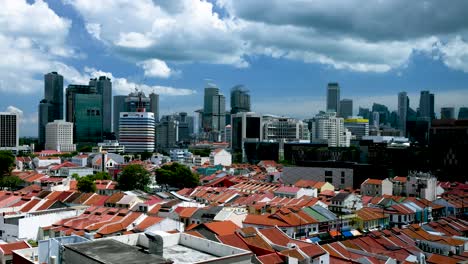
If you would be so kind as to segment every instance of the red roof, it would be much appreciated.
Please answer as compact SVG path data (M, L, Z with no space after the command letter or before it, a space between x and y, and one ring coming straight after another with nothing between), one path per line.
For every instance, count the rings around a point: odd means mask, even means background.
M259 256L258 259L259 259L261 263L268 264L278 264L285 263L281 257L276 253L270 253L272 254L268 254L261 256Z
M226 235L233 234L239 227L231 221L221 221L223 222L218 222L204 223L203 225L207 228L213 232L218 235Z
M382 180L378 179L371 179L369 178L364 181L365 184L380 185L382 184Z
M25 241L21 241L17 242L14 242L6 244L0 244L0 250L3 254L4 255L11 255L13 250L17 250L21 249L30 248L31 246Z
M279 188L274 192L287 193L295 193L293 194L297 193L300 189L300 188L292 186L283 186Z
M236 234L230 234L226 235L218 236L218 239L224 244L226 244L235 247L244 249L250 251L250 250L247 244Z
M142 232L144 231L151 226L156 224L160 222L166 218L162 218L153 216L148 216L142 221L134 228L136 231L140 231Z

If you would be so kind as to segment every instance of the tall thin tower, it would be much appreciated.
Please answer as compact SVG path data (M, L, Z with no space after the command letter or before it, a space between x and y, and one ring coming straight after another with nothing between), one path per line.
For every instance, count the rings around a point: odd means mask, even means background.
M340 88L338 83L328 83L327 90L327 111L331 111L334 112L339 113L340 97Z

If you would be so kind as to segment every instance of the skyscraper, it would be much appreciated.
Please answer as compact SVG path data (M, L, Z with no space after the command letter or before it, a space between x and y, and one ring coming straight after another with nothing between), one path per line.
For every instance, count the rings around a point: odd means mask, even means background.
M71 152L76 150L76 146L73 142L73 124L69 122L62 120L56 120L47 124L46 129L46 137L45 150L54 150L58 151Z
M74 141L79 145L94 144L103 141L103 120L102 95L97 93L97 88L92 85L78 85L70 84L66 90L66 121L74 124Z
M441 110L441 115L440 119L454 119L455 117L455 108L453 107L442 107Z
M144 112L143 108L138 110L143 112L120 112L119 136L119 140L121 145L125 146L125 151L128 152L138 153L145 152L153 152L155 144L155 128L154 113L148 112Z
M14 148L19 146L19 124L18 115L15 113L4 112L0 112L0 148Z
M231 114L235 114L241 112L250 112L251 110L250 98L249 91L245 89L246 88L242 85L237 85L231 89Z
M159 95L153 92L150 95L149 93L150 103L150 112L153 112L155 117L155 121L158 122L159 122Z
M372 110L373 114L374 112L378 112L379 114L379 124L388 124L390 120L390 113L387 106L381 104L375 103L373 103ZM374 113L372 116L372 118L374 117ZM373 123L375 123L373 119L372 122Z
M328 83L327 90L327 106L326 110L334 112L339 113L340 97L340 88L338 83Z
M458 119L468 119L468 107L460 107L458 115Z
M57 120L63 119L63 76L56 72L52 72L44 75L44 99L39 103L38 129L39 141L39 145L44 145L45 141L45 127L47 123Z
M119 134L119 127L120 113L126 111L125 104L125 98L128 96L122 95L117 95L112 98L114 98L113 105L113 127L115 136L118 138Z
M419 112L419 117L425 120L431 121L431 120L435 118L434 107L434 94L432 94L428 91L421 91L420 97Z
M98 94L102 95L102 106L103 128L103 135L109 136L112 131L112 84L111 79L105 76L101 76L98 78L94 78L89 81L89 85L95 87Z
M332 112L326 112L328 113L321 112L313 119L312 126L312 132L311 130L312 137L311 141L316 142L327 142L329 147L349 147L350 145L351 133L344 126L344 119L336 116L336 113Z
M409 100L409 99L406 92L400 92L398 95L398 127L400 130L403 136L406 135L406 122L408 118Z
M261 127L262 121L262 116L255 113L249 112L241 112L236 114L232 115L231 134L232 132L231 139L232 141L231 146L234 152L242 152L244 158L244 142L249 141L255 141L257 142L263 140L263 135Z
M174 115L166 115L162 116L160 122L156 126L156 145L157 149L165 150L177 147L177 143L179 142L179 123Z
M218 141L221 130L223 130L225 126L225 117L226 113L225 108L225 99L224 95L220 94L219 90L220 89L209 83L209 87L205 88L204 100L203 119L203 131L211 134L214 141Z
M353 101L350 99L343 99L340 101L339 112L339 116L345 118L349 118L347 117L353 116Z
M127 95L118 95L114 96L114 106L113 113L114 117L113 122L114 132L117 137L119 136L119 120L121 112L136 112L139 105L144 108L146 112L150 112L154 114L155 122L159 122L159 95L155 93L151 93L148 98L143 91L136 90Z

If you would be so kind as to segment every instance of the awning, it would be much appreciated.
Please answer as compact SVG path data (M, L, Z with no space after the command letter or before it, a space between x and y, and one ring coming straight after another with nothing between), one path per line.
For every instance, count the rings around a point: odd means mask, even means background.
M330 232L329 230L329 234L333 237L339 236L341 233L339 231L335 230L331 230Z
M354 236L352 232L350 231L343 231L342 234L346 237L350 237Z
M310 237L307 239L314 243L319 242L322 240L318 237Z
M352 236L358 236L363 235L357 230L353 230L350 232L354 235Z

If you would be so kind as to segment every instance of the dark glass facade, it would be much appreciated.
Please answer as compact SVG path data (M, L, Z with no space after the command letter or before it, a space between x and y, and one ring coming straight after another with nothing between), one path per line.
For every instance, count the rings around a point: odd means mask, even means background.
M76 138L76 142L81 144L94 143L102 142L103 134L102 123L103 119L102 110L102 96L99 94L76 94L74 97L74 127L75 129L74 134Z

